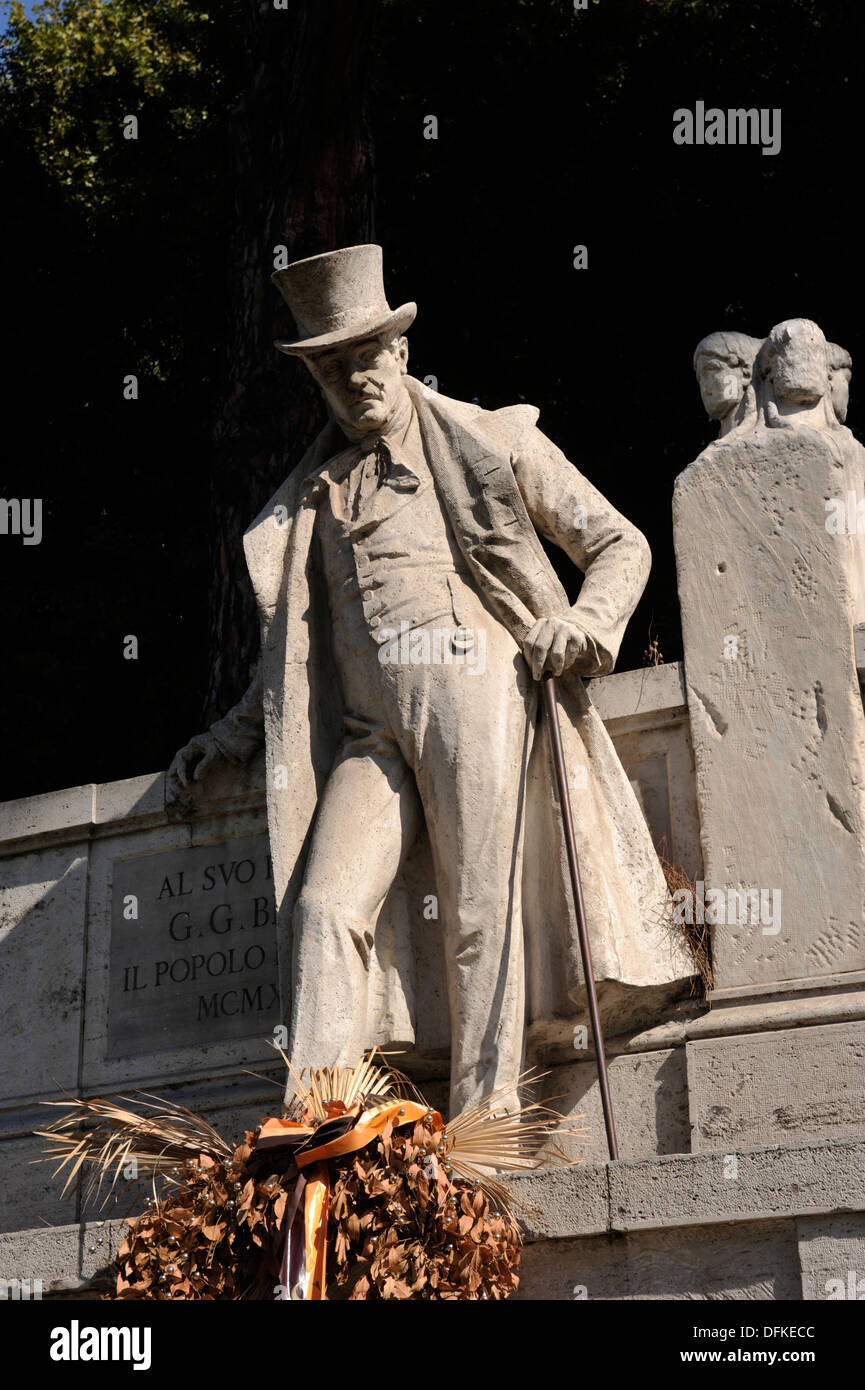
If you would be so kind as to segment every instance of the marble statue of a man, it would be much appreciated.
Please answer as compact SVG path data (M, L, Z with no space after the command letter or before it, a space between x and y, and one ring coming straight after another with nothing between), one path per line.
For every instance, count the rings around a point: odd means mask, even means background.
M626 624L646 583L650 560L646 542L536 427L537 410L525 405L493 411L442 397L408 376L405 332L417 313L412 302L391 311L385 299L379 246L357 246L299 261L273 276L297 320L298 337L277 347L302 359L321 389L332 418L246 534L244 543L262 623L262 655L256 678L237 707L177 755L168 778L174 790L189 786L218 755L239 762L266 742L268 816L279 922L281 998L290 1017L288 1051L295 1067L351 1064L372 1043L411 1042L412 1020L400 1014L400 973L378 959L377 924L419 835L428 835L434 875L449 1008L452 1113L500 1086L514 1109L528 1025L585 1019L585 989L545 737L538 727L538 679L545 668L557 676L587 914L603 1015L609 1031L647 1020L684 989L694 967L670 916L667 888L641 810L581 678L611 672ZM570 605L539 537L563 549L585 576L576 604Z

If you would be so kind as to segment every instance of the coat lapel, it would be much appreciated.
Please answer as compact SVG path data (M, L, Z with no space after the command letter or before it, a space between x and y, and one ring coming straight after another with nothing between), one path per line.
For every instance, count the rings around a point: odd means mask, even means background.
M262 641L266 640L280 594L285 584L288 552L297 546L295 522L298 511L310 486L308 475L323 464L346 443L344 437L334 421L329 421L320 432L297 466L288 476L245 532L243 541L246 558L262 624Z
M569 604L528 515L511 466L511 445L466 418L445 399L429 392L411 377L407 384L416 408L429 463L450 517L457 540L479 586L517 642L521 642L537 618L566 612ZM524 405L492 416L507 415L499 424L512 439L535 423L536 409Z

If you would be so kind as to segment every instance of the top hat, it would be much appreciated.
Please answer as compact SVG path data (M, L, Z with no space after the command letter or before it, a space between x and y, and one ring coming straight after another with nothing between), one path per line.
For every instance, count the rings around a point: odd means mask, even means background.
M388 332L396 335L404 331L416 317L417 305L410 301L391 311L384 294L381 246L369 244L349 247L297 261L270 276L291 310L300 336L294 341L275 340L276 349L290 355L302 355Z

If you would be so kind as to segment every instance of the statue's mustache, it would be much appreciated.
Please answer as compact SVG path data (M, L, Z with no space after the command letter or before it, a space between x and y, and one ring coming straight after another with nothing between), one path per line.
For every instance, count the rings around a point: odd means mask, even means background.
M384 394L385 386L384 382L373 379L368 379L363 382L361 386L352 388L352 393L356 399L379 398Z

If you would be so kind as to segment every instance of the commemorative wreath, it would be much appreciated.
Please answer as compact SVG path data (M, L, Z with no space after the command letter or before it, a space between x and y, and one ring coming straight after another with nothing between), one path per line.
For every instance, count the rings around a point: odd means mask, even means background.
M399 1073L373 1063L374 1052L353 1067L313 1070L304 1081L293 1072L297 1092L282 1118L266 1118L235 1147L225 1141L208 1123L185 1108L144 1095L115 1101L68 1099L68 1112L41 1134L60 1170L72 1165L63 1192L83 1184L85 1199L95 1196L110 1176L109 1197L123 1174L152 1177L153 1194L142 1214L133 1219L117 1256L115 1299L235 1300L244 1299L504 1299L517 1289L522 1240L508 1189L490 1172L516 1172L571 1160L549 1138L562 1116L540 1104L529 1104L516 1116L496 1110L497 1092L447 1123Z

